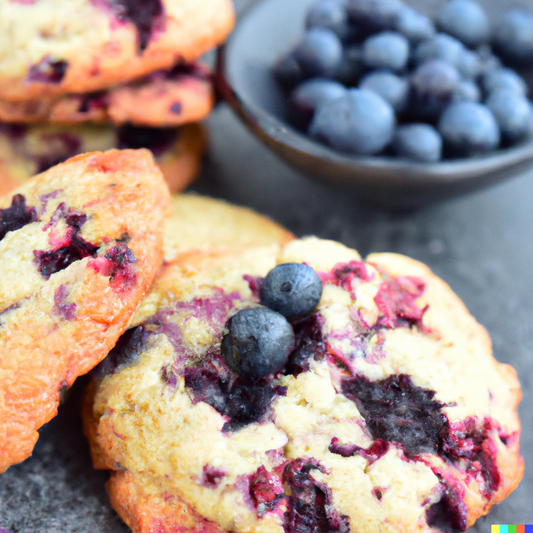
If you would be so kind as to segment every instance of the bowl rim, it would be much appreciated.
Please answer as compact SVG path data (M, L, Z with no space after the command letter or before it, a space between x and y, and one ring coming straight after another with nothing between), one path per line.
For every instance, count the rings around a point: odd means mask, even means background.
M271 147L275 147L281 157L284 157L283 148L305 154L332 164L372 172L400 172L406 176L417 179L423 182L446 183L464 181L523 163L533 158L533 137L509 148L501 148L491 153L465 158L446 160L434 163L418 162L386 155L364 156L339 152L326 145L322 144L294 128L290 123L283 121L254 102L247 99L239 92L239 87L230 77L228 66L229 60L228 48L237 37L243 20L252 14L258 5L274 0L252 0L241 13L236 27L226 42L217 49L215 76L215 82L218 93L232 108L254 134Z

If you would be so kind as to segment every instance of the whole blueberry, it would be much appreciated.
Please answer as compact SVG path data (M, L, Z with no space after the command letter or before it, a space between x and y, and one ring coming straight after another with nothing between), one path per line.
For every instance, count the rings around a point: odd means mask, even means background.
M405 4L400 0L348 0L347 9L350 20L369 35L377 32L394 28L398 14Z
M335 77L336 80L348 87L356 85L360 77L364 67L363 63L361 46L355 44L344 46L343 59Z
M529 65L533 58L533 10L527 9L513 9L504 15L495 28L494 35L494 44L497 52L509 62L525 65Z
M328 79L315 78L306 81L296 87L291 96L290 103L290 110L292 122L300 129L306 129L311 121L316 109L328 101L339 97L345 94L346 90L342 84Z
M500 132L497 121L491 111L484 105L472 102L460 102L451 104L443 113L438 124L438 129L443 138L444 142L455 154L470 155L492 151L498 147L500 140Z
M409 57L409 43L404 36L396 32L384 32L370 37L363 43L363 60L366 66L373 69L389 69L395 71L400 71L406 68Z
M492 111L500 127L503 139L506 143L513 144L528 136L530 132L531 120L531 105L529 101L525 96L510 89L501 89L491 93L486 102L487 107Z
M334 32L341 40L345 40L350 34L350 27L344 0L320 0L317 4L313 5L307 14L305 23L307 29L319 27L328 29Z
M409 91L410 87L409 83L406 79L387 71L378 71L367 74L361 81L360 88L370 90L376 93L386 100L393 108L396 113L401 113L406 109L409 98Z
M381 97L373 92L363 89L350 89L343 97L328 102L318 109L309 128L310 135L338 150L349 153L370 155L379 153L389 144L392 138L395 126L395 115L392 106Z
M279 371L286 365L294 343L294 333L292 327L283 316L270 309L262 307L241 310L229 319L225 327L228 332L223 336L221 346L221 354L228 365L233 371L242 376L252 378L261 378Z
M414 116L427 119L437 119L440 114L444 109L452 100L452 96L457 90L460 80L460 76L456 69L451 65L440 60L432 60L419 67L412 76L412 112Z
M480 73L483 74L487 72L501 67L501 61L498 56L493 53L491 47L488 45L484 45L478 48L477 53L480 63Z
M519 94L527 95L529 89L524 79L514 71L509 68L503 67L502 67L488 71L484 74L482 80L483 89L487 95L497 90L506 89L512 90Z
M468 101L473 102L480 102L482 96L481 91L477 83L473 81L469 80L461 80L458 85L456 91L452 94L452 102Z
M458 71L464 78L472 80L478 78L482 71L482 64L480 58L478 54L466 48L464 48L458 62L457 67Z
M421 65L431 60L441 60L459 69L464 47L462 43L453 37L442 33L440 33L431 39L421 42L414 51L413 57L415 65Z
M440 134L431 126L427 124L408 124L397 128L392 146L394 151L398 156L421 162L436 162L440 160L442 156L442 147L443 143Z
M468 46L475 48L489 39L490 25L488 18L482 7L478 3L471 0L451 0L443 5L438 16L438 23L443 32L455 37Z
M280 85L286 90L290 90L300 83L307 77L302 68L292 53L288 53L280 57L274 66L273 71L274 76Z
M290 320L299 319L311 314L319 303L322 293L322 284L319 277L312 268L307 265L298 263L286 263L277 266L270 271L263 281L260 292L261 304L266 306L281 314Z
M341 64L343 53L342 45L337 35L331 30L324 28L311 28L306 34L302 40L296 47L292 53L305 73L310 76L323 77L330 77L334 76Z
M398 13L396 18L395 29L407 38L410 43L417 43L432 38L436 32L435 26L431 19L411 7L405 6Z

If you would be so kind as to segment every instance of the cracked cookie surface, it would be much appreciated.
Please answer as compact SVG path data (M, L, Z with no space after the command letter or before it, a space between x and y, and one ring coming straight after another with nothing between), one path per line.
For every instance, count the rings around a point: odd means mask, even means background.
M133 531L146 532L157 525L161 531L258 532L414 532L463 531L517 487L524 469L519 452L520 426L516 412L521 393L514 369L495 361L486 330L476 322L450 288L421 263L395 254L373 254L364 261L357 252L333 242L309 237L278 246L246 246L242 248L177 252L167 245L170 260L131 323L134 327L95 372L85 401L84 420L96 467L112 470L108 488L113 505ZM240 310L257 306L261 281L276 264L305 263L317 272L323 283L322 299L312 315L292 323L296 342L286 367L276 375L251 381L232 372L219 351L226 321Z
M2 267L0 296L0 472L30 456L38 435L37 430L58 413L60 389L71 385L76 377L87 372L103 359L125 329L135 309L146 293L160 268L163 256L163 225L169 206L169 193L160 171L147 150L115 151L78 156L37 176L13 193L0 198L0 263Z

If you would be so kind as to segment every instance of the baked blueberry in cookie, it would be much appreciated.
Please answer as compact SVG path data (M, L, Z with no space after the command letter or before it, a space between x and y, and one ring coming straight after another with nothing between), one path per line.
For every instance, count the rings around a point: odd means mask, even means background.
M230 233L210 201L197 201L203 215L194 235L178 229L200 220L177 203L166 239L166 262L151 291L131 320L132 329L94 375L85 399L84 420L96 468L112 470L108 486L112 504L134 532L165 531L315 533L366 531L372 533L464 531L518 486L524 465L519 453L520 424L516 412L521 393L514 369L494 360L487 332L475 321L449 287L421 263L396 254L374 254L363 260L358 253L337 243L311 238L292 240L281 237L269 243L246 238L247 228L256 229L236 207ZM297 302L306 301L297 319L285 319L277 310L266 311L263 295L272 291L268 278L293 286ZM210 240L210 227L215 233L224 225L218 240ZM304 295L311 286L318 301ZM187 237L179 246L180 233Z
M289 263L277 266L268 273L260 288L261 303L283 315L290 320L302 318L312 313L318 304L322 293L322 282L313 269L305 264Z
M11 206L4 209L0 209L0 240L2 240L8 232L17 230L37 220L37 214L35 208L26 205L26 198L21 194L17 194L12 197Z
M139 48L141 52L145 50L152 36L158 25L163 26L162 19L164 8L161 0L110 0L109 4L118 19L132 22L137 29L139 41Z
M57 84L61 82L66 72L68 65L66 61L59 60L55 61L52 60L47 56L37 64L30 67L27 78L27 82L39 82L44 83Z
M0 472L30 456L38 435L37 430L56 415L61 390L101 361L123 333L134 311L154 280L163 258L163 224L169 204L169 193L161 173L147 149L90 153L69 160L32 179L12 194L0 197L0 260L2 275L0 284Z
M236 374L252 378L262 378L280 371L287 363L289 355L293 348L294 334L291 326L281 314L264 307L256 307L241 310L231 317L226 324L227 333L223 337L221 343L221 354L228 365Z

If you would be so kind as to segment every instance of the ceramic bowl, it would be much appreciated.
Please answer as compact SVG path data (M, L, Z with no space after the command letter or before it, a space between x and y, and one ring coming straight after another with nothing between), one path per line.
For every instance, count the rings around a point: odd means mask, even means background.
M288 51L303 34L303 23L307 10L317 0L256 0L244 13L229 40L218 52L217 71L217 85L221 94L251 131L268 147L291 166L308 176L326 183L352 190L361 199L390 207L411 208L446 199L502 181L522 173L533 164L533 140L480 157L453 160L432 164L417 163L386 156L356 156L340 153L314 140L293 128L285 119L287 99L272 75L272 67L279 56ZM487 11L492 15L503 7L494 0L484 0ZM439 3L434 1L425 5L435 9Z

